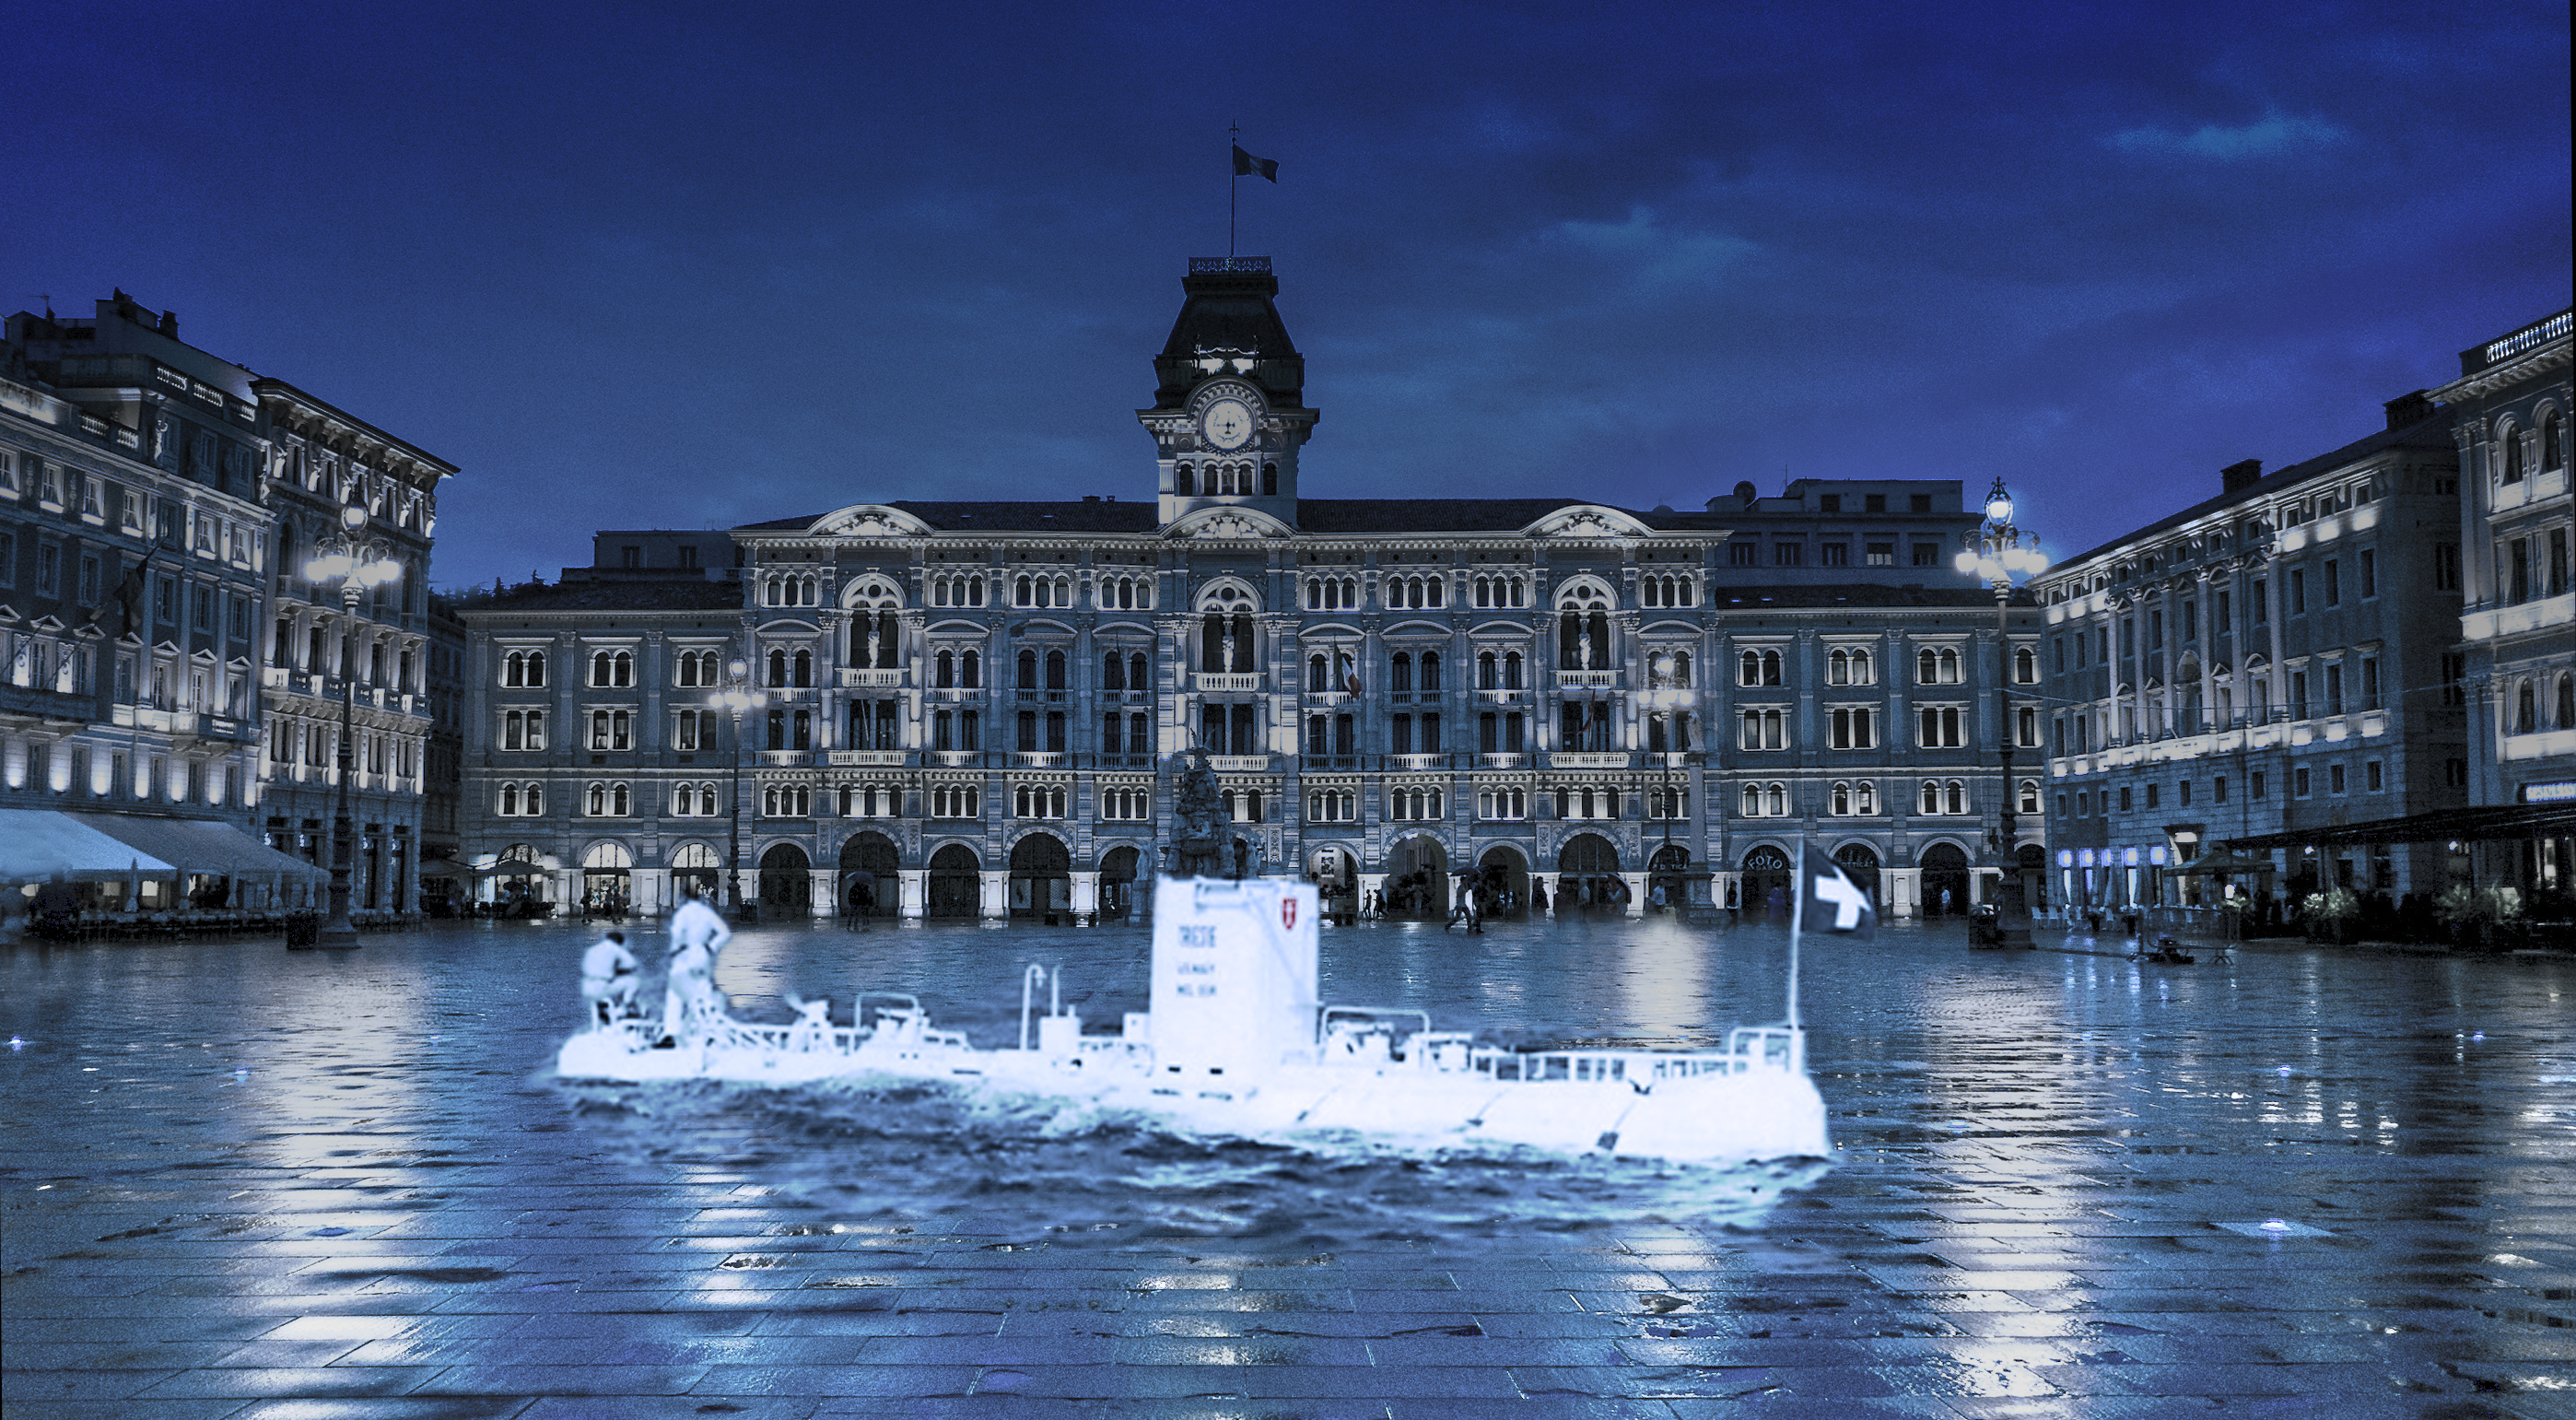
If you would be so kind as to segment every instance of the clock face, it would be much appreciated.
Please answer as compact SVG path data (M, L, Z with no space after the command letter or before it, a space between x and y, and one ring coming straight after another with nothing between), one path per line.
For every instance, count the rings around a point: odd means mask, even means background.
M1228 397L1215 400L1203 411L1200 422L1201 431L1209 443L1222 450L1239 449L1251 440L1253 429L1251 410L1242 400Z

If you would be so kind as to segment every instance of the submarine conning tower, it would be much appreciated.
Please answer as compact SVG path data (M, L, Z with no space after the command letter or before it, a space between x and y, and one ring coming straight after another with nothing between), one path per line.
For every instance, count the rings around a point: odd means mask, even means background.
M1155 886L1150 1015L1157 1087L1207 1091L1255 1088L1281 1063L1312 1061L1318 1008L1318 893L1313 884L1280 879L1162 879Z

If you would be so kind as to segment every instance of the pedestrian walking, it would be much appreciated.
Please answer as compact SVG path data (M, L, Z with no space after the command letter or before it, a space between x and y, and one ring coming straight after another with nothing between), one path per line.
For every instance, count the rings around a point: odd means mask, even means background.
M640 980L640 965L627 948L623 932L611 931L587 948L582 959L581 984L585 1016L593 1028L605 1028L630 1013Z
M683 899L669 922L670 951L667 971L664 1034L675 1039L693 1039L701 1024L722 1009L712 980L716 954L732 937L721 916L700 897L693 886L683 891Z

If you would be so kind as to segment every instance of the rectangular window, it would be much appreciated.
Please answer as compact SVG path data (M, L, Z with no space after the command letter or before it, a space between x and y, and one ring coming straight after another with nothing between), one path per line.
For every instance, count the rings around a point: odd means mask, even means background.
M2308 677L2305 671L2297 671L2290 674L2290 692L2292 719L2305 720L2309 717Z
M1874 514L1884 513L1887 509L1886 495L1882 493L1865 494L1865 511Z
M2346 782L2345 767L2341 762L2328 765L2328 774L2329 794L2340 795L2346 793Z
M2359 663L2361 679L2361 709L2367 711L2380 709L2380 662L2377 656L2362 657Z
M2258 579L2251 583L2250 591L2251 610L2250 615L2252 623L2256 625L2268 625L2268 589L2267 580Z
M1827 542L1819 545L1820 565L1829 566L1841 566L1848 565L1848 544L1841 542Z
M1884 567L1895 565L1895 544L1891 542L1872 542L1866 544L1866 553L1867 565Z
M2303 614L2306 610L2305 569L2292 569L2289 573L2289 612L2294 615Z
M2293 770L2293 789L2294 797L2303 799L2311 796L2311 788L2310 769L2306 767L2298 767Z
M1841 504L1842 500L1840 494L1825 494L1819 496L1819 511L1824 513L1839 514L1842 510Z
M2214 591L2212 634L2214 639L2226 639L2232 635L2231 595L2226 588Z
M2358 552L2359 595L2364 599L2376 597L2375 549L2363 549Z
M1917 493L1910 495L1909 508L1911 512L1920 514L1933 512L1932 497L1928 494Z
M2213 798L2215 803L2224 804L2228 801L2228 779L2222 775L2214 777L2213 788Z
M1778 567L1795 567L1803 565L1804 543L1788 541L1781 541L1773 543L1774 565Z
M2160 785L2152 784L2145 785L2145 805L2148 810L2153 810L2159 808L2160 798Z
M2178 807L2187 807L2191 806L2193 795L2193 784L2188 778L2178 782Z
M57 593L60 580L61 549L57 544L39 541L35 589L39 596L52 596Z
M2250 773L2250 793L2253 800L2264 800L2267 796L2267 772L2257 770Z
M1938 543L1918 541L1912 544L1911 565L1918 567L1937 567L1940 563L1940 547ZM1919 501L1928 502L1928 498L1917 495Z
M2339 664L2329 664L2325 669L2325 686L2326 696L2325 713L2329 716L2338 716L2344 713L2343 690L2343 670Z
M2384 788L2383 762L2375 760L2365 762L2365 781L2367 790L2371 792L2381 792Z
M2118 790L2119 808L2121 812L2132 811L2132 789L2128 787L2123 787Z
M2339 559L2326 559L2322 567L2322 583L2323 605L2330 607L2340 605Z
M2461 581L2458 546L2454 544L2437 543L2434 548L2433 566L2435 588L2439 591L2456 591L2460 589Z
M1728 543L1728 561L1730 566L1749 567L1757 565L1757 548L1754 543L1747 541Z
M2464 686L2466 654L2447 652L2441 655L2442 703L2446 705L2458 705L2466 703Z

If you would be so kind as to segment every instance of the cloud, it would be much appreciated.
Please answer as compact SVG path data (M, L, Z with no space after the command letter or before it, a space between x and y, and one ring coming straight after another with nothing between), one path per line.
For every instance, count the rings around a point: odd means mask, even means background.
M2229 162L2282 155L2304 148L2328 147L2341 143L2348 135L2344 129L2322 119L2275 113L2255 123L2237 126L2205 125L2188 134L2164 128L2142 127L2126 129L2109 136L2105 143L2120 151L2160 157L2198 158Z

